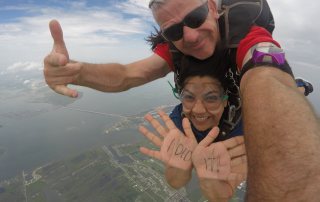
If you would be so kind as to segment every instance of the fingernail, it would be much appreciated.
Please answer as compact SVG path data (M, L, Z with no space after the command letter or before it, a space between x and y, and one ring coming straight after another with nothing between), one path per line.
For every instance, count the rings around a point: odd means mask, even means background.
M73 98L77 98L78 97L78 93L77 92L73 92L72 95Z

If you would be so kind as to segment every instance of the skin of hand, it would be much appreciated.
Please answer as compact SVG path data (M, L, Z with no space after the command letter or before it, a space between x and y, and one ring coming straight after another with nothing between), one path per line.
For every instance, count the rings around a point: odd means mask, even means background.
M183 120L183 124L185 135L178 129L166 113L160 110L159 109L158 113L161 119L165 123L162 125L153 117L149 114L146 115L145 118L159 134L160 134L161 138L153 133L143 126L139 126L139 131L156 146L160 148L160 151L150 149L143 147L140 148L140 151L144 154L161 161L166 165L166 178L168 183L174 188L179 188L183 186L190 180L191 176L192 168L192 164L191 159L193 150L197 146L197 142L193 134L191 129L190 122L186 119Z
M247 171L247 163L244 139L241 135L221 142L212 143L219 133L219 129L215 126L209 133L206 138L201 141L195 149L192 156L192 161L198 175L201 189L204 195L211 201L228 201L233 195L237 185L246 179Z
M122 92L134 87L140 86L144 84L165 76L171 71L166 61L158 55L154 53L148 57L128 64L112 63L97 64L91 63L73 61L69 60L68 51L64 43L62 30L58 21L52 20L49 25L50 30L54 43L51 53L44 58L44 74L46 82L51 89L58 93L71 97L77 97L78 95L77 91L69 88L66 86L69 84L84 86L104 92Z
M231 197L236 186L241 182L246 179L246 175L247 169L244 142L243 137L235 137L222 142L211 144L218 134L218 129L214 128L204 140L198 146L192 132L189 120L184 119L183 122L184 131L186 131L186 136L180 131L163 111L158 112L166 127L162 125L148 113L145 118L162 137L162 139L141 125L139 129L141 133L155 145L160 148L160 151L153 150L143 147L139 150L144 154L161 161L166 165L166 177L169 184L175 188L179 188L185 185L189 180L191 176L192 165L188 160L189 151L197 152L200 153L196 155L192 152L192 163L196 166L198 166L197 172L202 186L204 190L211 190L207 192L212 194L212 189L216 189L220 195L214 194L215 198L217 196L221 197L224 196ZM213 155L220 160L220 164L224 164L220 168L221 172L216 172L213 167L208 170L203 162L198 162L202 157L206 156L206 150L214 148L217 152ZM206 157L211 158L211 162L213 162L213 158L209 155Z
M44 62L44 70L45 79L49 87L59 94L66 95L70 97L77 97L78 95L77 91L67 87L68 84L74 83L78 76L79 76L81 67L79 63L74 63L69 61L69 56L68 51L64 42L62 29L58 21L52 20L49 24L51 34L54 41L53 48L50 54L45 57Z

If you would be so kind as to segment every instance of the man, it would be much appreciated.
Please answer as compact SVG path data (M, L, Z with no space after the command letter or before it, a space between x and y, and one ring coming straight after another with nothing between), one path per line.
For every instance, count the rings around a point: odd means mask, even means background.
M256 50L262 46L267 46L268 50L279 49L277 44L265 30L256 27L251 30L249 35L241 43L237 51L237 65L242 74L242 78L240 84L245 134L245 141L248 159L248 180L247 201L318 201L318 193L320 189L320 143L319 126L312 108L308 102L297 89L290 73L290 67L281 60L275 62L273 56L272 61L263 63L264 59L263 51ZM63 40L62 31L57 21L51 21L50 28L54 41L53 51L44 59L44 72L48 85L58 93L72 97L77 97L77 91L67 88L66 84L73 84L85 86L107 92L114 92L123 91L133 87L139 86L164 76L171 71L170 64L164 58L168 56L154 54L147 58L126 65L116 64L103 64L99 65L69 61L68 53ZM199 0L153 0L150 5L155 18L161 29L163 34L180 32L171 39L172 44L183 53L203 60L213 54L220 41L218 23L219 15L217 11L217 4L212 0L207 1L208 12L204 21L191 28L190 23L185 22L186 16L207 2ZM262 54L262 62L258 60L257 54ZM278 57L283 60L283 54Z

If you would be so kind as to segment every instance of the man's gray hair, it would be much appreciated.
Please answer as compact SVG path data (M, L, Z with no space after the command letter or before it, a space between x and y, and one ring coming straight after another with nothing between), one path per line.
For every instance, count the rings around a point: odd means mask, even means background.
M149 4L149 8L153 11L160 7L162 5L166 3L166 1L169 1L167 0L150 0ZM199 0L202 2L207 1L205 0ZM217 0L213 0L215 1Z
M164 2L168 0L150 0L149 4L149 8L152 10L153 10L159 7L160 5L166 3Z

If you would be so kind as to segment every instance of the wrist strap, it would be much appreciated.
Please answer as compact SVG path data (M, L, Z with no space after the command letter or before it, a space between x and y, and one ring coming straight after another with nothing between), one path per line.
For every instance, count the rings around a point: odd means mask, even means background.
M257 63L258 64L253 63L252 57L243 67L240 73L240 81L245 73L249 70L256 67L260 67L262 66L266 67L277 68L287 73L292 76L293 79L294 77L294 76L291 68L287 61L282 65L279 65L267 62Z

